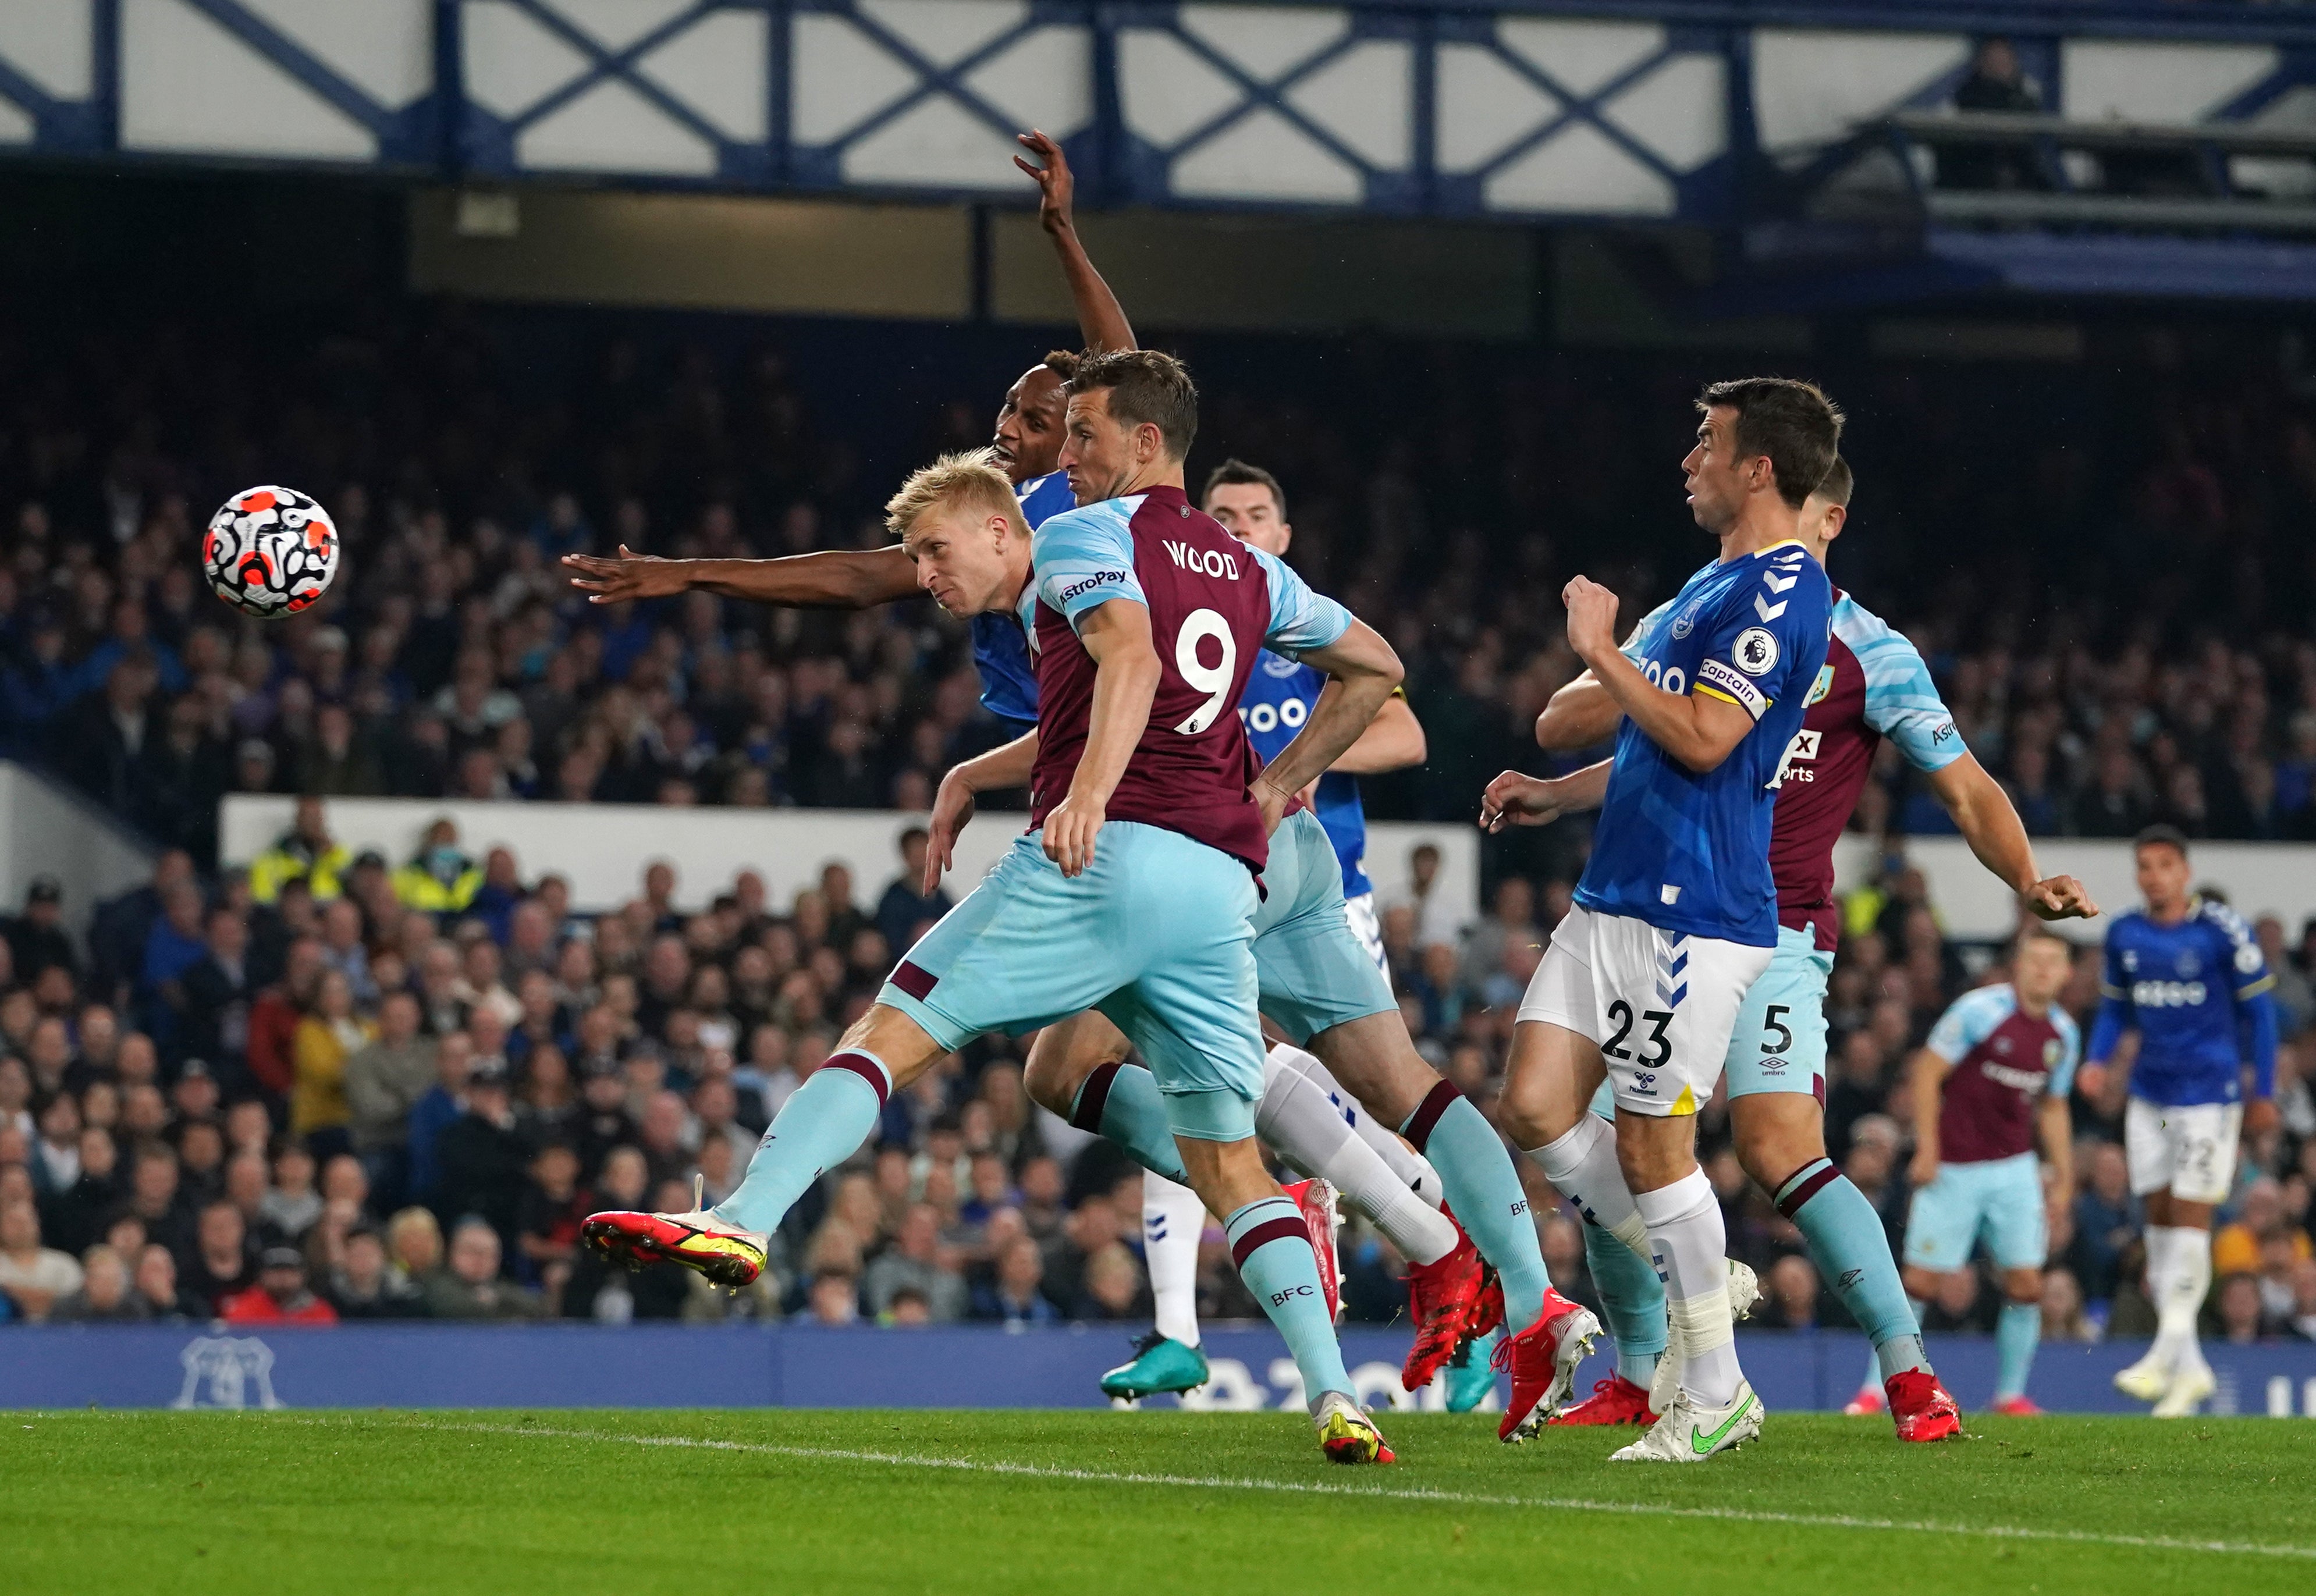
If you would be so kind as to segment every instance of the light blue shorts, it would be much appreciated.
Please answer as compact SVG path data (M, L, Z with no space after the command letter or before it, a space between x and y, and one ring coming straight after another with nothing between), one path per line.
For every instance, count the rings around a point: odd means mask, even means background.
M1966 1268L1978 1241L1983 1236L1988 1254L1999 1269L2042 1268L2047 1254L2046 1217L2036 1155L2030 1152L2007 1158L1981 1162L1942 1164L1935 1180L1912 1196L1903 1257L1907 1266L1945 1272Z
M1827 1030L1823 1009L1835 956L1818 949L1811 931L1779 926L1775 951L1766 970L1749 987L1740 1005L1723 1067L1729 1097L1778 1092L1811 1094L1822 1108L1826 1097ZM1611 1086L1604 1080L1590 1106L1595 1114L1614 1119Z
M1377 963L1347 919L1340 859L1317 816L1306 808L1287 817L1270 840L1269 862L1263 876L1265 895L1254 915L1254 954L1260 1010L1297 1045L1336 1025L1379 1012L1396 1012L1396 1001Z
M1253 1110L1262 1092L1264 1044L1258 1023L1252 917L1257 903L1253 878L1243 862L1180 834L1140 823L1111 821L1098 833L1093 864L1073 880L1045 857L1037 834L1020 837L975 889L908 951L879 994L879 1001L908 1014L942 1048L954 1050L989 1030L1023 1033L1093 1008L1107 1015L1140 1050L1167 1102L1175 1133L1202 1140L1235 1141L1254 1135Z

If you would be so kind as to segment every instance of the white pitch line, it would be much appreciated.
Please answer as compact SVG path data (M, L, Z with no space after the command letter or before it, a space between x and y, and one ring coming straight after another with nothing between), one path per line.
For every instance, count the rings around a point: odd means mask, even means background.
M1884 1532L1896 1531L1990 1539L2095 1545L2122 1548L2316 1560L2316 1547L2206 1540L2000 1525L1971 1525L1824 1514L1801 1514L1732 1508L1486 1494L1422 1488L1369 1487L1308 1482L1101 1471L1049 1466L674 1436L507 1425L404 1421L394 1426L431 1431L557 1439L762 1455L812 1461L844 1462L1077 1482L1227 1491L1247 1491L1458 1505L1520 1508ZM342 1421L303 1418L296 1422L326 1424Z

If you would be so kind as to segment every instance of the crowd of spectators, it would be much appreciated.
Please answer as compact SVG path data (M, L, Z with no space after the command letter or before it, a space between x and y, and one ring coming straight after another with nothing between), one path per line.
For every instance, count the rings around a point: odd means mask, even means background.
M842 870L786 905L744 872L706 912L681 914L664 873L618 914L575 914L561 881L439 829L396 858L335 849L323 806L246 872L218 868L217 805L227 792L921 809L946 765L994 739L959 629L920 602L861 615L768 611L699 594L652 607L585 605L555 564L574 549L773 555L878 539L874 507L900 469L981 436L1010 366L925 329L791 329L814 373L755 328L736 358L647 324L532 320L411 301L287 354L185 326L0 348L0 741L58 771L169 850L152 885L100 910L84 943L38 892L13 923L0 992L0 1287L18 1317L149 1313L1119 1317L1142 1308L1134 1172L1023 1100L1018 1044L993 1039L895 1101L876 1148L799 1207L763 1288L732 1300L661 1275L608 1274L571 1245L575 1215L599 1201L688 1207L695 1176L714 1199L932 903L859 904ZM1967 738L2038 834L2119 837L2161 819L2197 837L2316 837L2316 559L2288 531L2316 516L2316 391L2291 361L2160 328L2116 343L2116 370L1930 369L1829 354L1817 370L1848 410L1858 494L1832 569L1920 641ZM1297 563L1393 638L1431 746L1426 766L1367 782L1373 813L1461 821L1499 768L1546 768L1528 734L1537 709L1573 671L1554 595L1578 568L1608 580L1635 615L1673 588L1704 551L1676 496L1700 367L1693 357L1178 339L1207 386L1201 446L1270 464L1287 484ZM1490 913L1469 926L1426 898L1427 866L1390 896L1386 934L1409 1024L1458 1087L1490 1101L1519 992L1581 864L1585 828L1565 824L1486 843ZM1858 902L1834 983L1833 1150L1897 1226L1908 1190L1900 1072L1937 1011L1979 972L1902 872ZM2308 1329L2312 1114L2297 1065L2316 941L2263 922L2288 1012L2286 1127L2249 1145L2213 1310L2231 1328ZM242 621L202 593L191 554L207 504L264 478L318 490L345 539L342 576L315 610L271 626ZM2078 1101L2084 1191L2054 1212L2053 1333L2137 1322L2137 1210L2117 1181L2113 1102ZM1734 1245L1761 1266L1779 1322L1832 1322L1790 1229L1716 1157ZM1855 824L1893 835L1945 829L1937 806L1885 759ZM904 368L979 370L984 392L941 376L917 410L841 391L827 372ZM1355 1231L1345 1260L1353 1313L1386 1317L1400 1303L1388 1250ZM1540 1199L1554 1272L1583 1284L1575 1229ZM1215 1312L1246 1307L1218 1248L1204 1278ZM1991 1309L1982 1290L1933 1320L1975 1324Z
M1011 367L1001 351L976 363L986 390L910 408L891 399L857 440L828 435L839 407L769 342L735 358L605 323L547 334L517 318L411 305L353 341L324 339L298 375L193 334L0 352L11 389L0 446L0 748L45 762L156 838L214 864L217 803L228 791L919 809L946 765L994 739L958 627L920 602L867 615L771 611L701 593L648 606L588 606L556 564L575 549L767 556L882 540L876 507L896 476L936 449L978 441ZM1860 485L1833 571L1921 643L1973 749L2007 782L2035 834L2121 837L2159 820L2196 837L2316 838L2316 645L2301 621L2316 598L2316 563L2286 531L2316 514L2316 384L2273 350L2205 349L2222 334L2155 331L2116 352L2118 370L1937 369L1828 356L1820 373L1853 416L1846 445ZM1538 760L1527 730L1540 702L1573 672L1555 594L1577 568L1609 581L1635 616L1675 588L1705 551L1677 495L1700 364L1690 357L1178 339L1207 385L1199 461L1223 450L1273 466L1288 488L1297 564L1393 637L1433 750L1425 768L1369 782L1371 807L1386 817L1463 818L1496 769ZM343 534L343 575L316 609L272 626L244 621L203 593L192 555L207 505L260 475L316 489ZM1890 768L1859 808L1860 829L1943 830L1944 814ZM1492 868L1564 876L1549 837L1499 843ZM940 335L861 327L861 366ZM824 333L794 334L825 363Z
M894 880L865 905L842 863L782 905L745 869L704 909L681 912L673 869L651 864L632 903L594 917L575 913L559 876L526 879L505 848L470 860L449 821L430 827L420 866L397 870L335 840L323 800L307 799L274 848L205 887L182 851L164 855L150 884L98 906L85 943L66 932L55 884L40 881L0 941L0 1318L86 1321L216 1317L236 1324L385 1317L726 1320L806 1315L822 1324L1129 1320L1149 1310L1138 1246L1141 1175L1120 1151L1031 1106L1021 1086L1021 1041L988 1038L895 1095L868 1146L808 1191L773 1241L771 1267L754 1288L728 1297L671 1265L629 1275L577 1245L578 1221L595 1207L689 1208L732 1190L771 1118L869 1002L901 946L948 905L918 891L924 834L903 830ZM1828 1142L1899 1242L1910 1190L1905 1063L1954 992L2000 972L1991 950L1946 943L1918 873L1900 868L1847 901L1848 933L1831 983ZM1510 875L1469 923L1446 903L1429 849L1385 896L1384 932L1403 1012L1423 1051L1469 1096L1492 1105L1521 989L1569 896ZM2214 1334L2316 1336L2316 1104L2305 1083L2315 935L2290 947L2274 918L2258 922L2285 1018L2280 1124L2246 1134L2241 1173L2215 1239ZM2050 1192L2049 1334L2076 1338L2146 1331L2141 1212L2124 1179L2119 1071L2106 1098L2075 1100L2080 1190ZM1718 1099L1702 1115L1706 1167L1724 1202L1731 1247L1768 1282L1762 1322L1794 1328L1845 1324L1792 1227L1738 1170ZM1361 1221L1342 1240L1348 1314L1388 1322L1403 1308L1403 1262ZM1554 1275L1575 1297L1591 1296L1577 1222L1533 1170L1525 1170ZM1930 1308L1932 1329L1989 1329L1999 1298L1991 1279L1964 1272ZM1254 1315L1212 1225L1199 1277L1207 1315ZM2096 954L2085 950L2067 1004L2086 1015L2096 1000Z

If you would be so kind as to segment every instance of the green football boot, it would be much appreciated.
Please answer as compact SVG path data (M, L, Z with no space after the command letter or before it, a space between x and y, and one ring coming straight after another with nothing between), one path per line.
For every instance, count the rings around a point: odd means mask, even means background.
M1104 1394L1113 1398L1136 1399L1156 1394L1187 1392L1205 1385L1209 1378L1207 1361L1202 1349L1165 1337L1154 1329L1134 1342L1135 1358L1102 1375L1100 1384Z
M1491 1329L1485 1335L1467 1340L1445 1367L1444 1380L1448 1411L1460 1414L1475 1409L1497 1386L1497 1375L1492 1364L1492 1353L1502 1334L1501 1327Z

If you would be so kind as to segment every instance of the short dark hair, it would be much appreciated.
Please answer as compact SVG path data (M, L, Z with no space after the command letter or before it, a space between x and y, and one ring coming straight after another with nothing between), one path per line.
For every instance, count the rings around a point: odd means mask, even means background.
M1108 390L1109 415L1126 426L1156 425L1171 459L1186 459L1198 427L1198 391L1185 366L1174 357L1154 350L1091 352L1080 356L1072 383L1073 396Z
M1737 412L1734 443L1741 459L1768 457L1781 497L1791 506L1798 509L1825 477L1837 458L1844 416L1815 384L1783 378L1748 378L1709 384L1697 401L1700 412L1725 405Z
M1054 374L1064 384L1073 381L1081 362L1081 356L1070 351L1056 349L1047 352L1038 364Z
M2188 839L2179 828L2167 824L2156 824L2144 828L2133 838L2133 846L2134 856L2139 850L2151 846L2167 846L2177 851L2184 860L2188 855Z
M1269 471L1233 457L1225 460L1209 474L1201 495L1201 504L1208 500L1219 486L1252 485L1267 488L1273 499L1277 513L1283 522L1286 514L1283 489L1276 477Z
M1831 468L1813 491L1814 496L1822 497L1830 503L1845 508L1848 505L1854 487L1853 473L1845 457L1837 455Z

